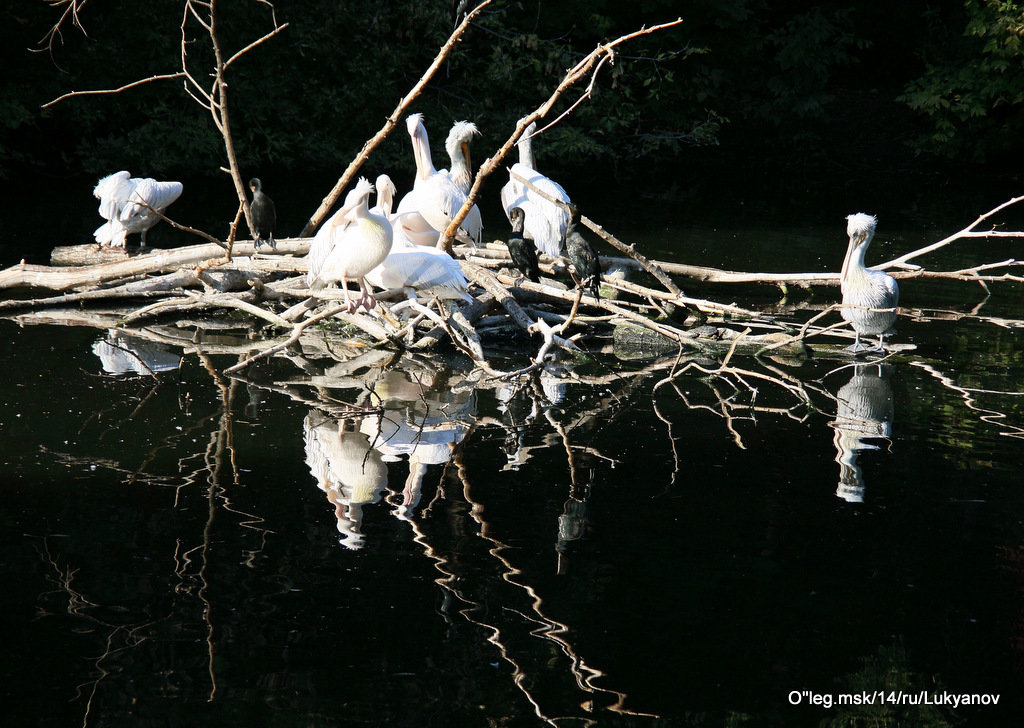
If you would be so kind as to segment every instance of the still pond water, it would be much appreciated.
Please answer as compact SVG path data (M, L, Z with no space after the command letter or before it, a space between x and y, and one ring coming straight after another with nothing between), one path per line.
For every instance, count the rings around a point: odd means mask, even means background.
M5 726L586 726L904 726L1017 725L1024 714L1024 361L1019 330L1004 321L1024 318L1020 288L906 282L902 302L920 315L901 318L896 339L917 349L881 367L817 358L804 363L737 358L734 365L790 384L758 381L755 398L737 379L708 379L693 370L667 382L672 362L620 362L610 355L574 369L558 367L517 387L468 383L465 359L394 359L379 352L311 363L275 360L243 381L219 375L245 345L237 335L207 329L182 348L97 329L0 321L0 421L4 600L1 717ZM743 269L836 270L844 249L845 197L830 220L785 224L789 212L707 215L680 229L665 208L642 224L627 216L602 220L613 231L651 241L657 256ZM972 207L943 221L906 204L882 218L872 260L918 247L962 227L987 207ZM776 306L779 292L762 288L692 291L743 305ZM935 703L949 695L998 696L997 706L892 705L891 698L919 701ZM947 252L941 263L1003 259L1005 250L962 246ZM384 406L384 415L341 422L337 403ZM147 361L157 376L140 375L126 348ZM872 705L838 705L841 696L867 694Z

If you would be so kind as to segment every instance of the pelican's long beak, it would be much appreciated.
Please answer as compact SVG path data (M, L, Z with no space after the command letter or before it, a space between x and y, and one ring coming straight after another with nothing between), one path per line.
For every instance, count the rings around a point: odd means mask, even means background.
M461 146L463 155L465 159L467 169L472 175L472 169L470 153L469 146L467 142L463 142Z
M421 179L425 179L429 178L430 161L428 157L429 141L428 143L425 127L419 122L412 136L413 144L414 157L417 169L417 176Z
M858 236L854 235L850 235L848 246L841 269L840 282L841 291L845 292L845 288L848 272L849 265L853 252L859 244Z

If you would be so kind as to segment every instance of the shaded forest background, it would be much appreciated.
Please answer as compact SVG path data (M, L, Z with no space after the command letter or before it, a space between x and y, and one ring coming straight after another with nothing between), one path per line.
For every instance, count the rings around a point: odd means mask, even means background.
M412 110L425 112L437 148L451 120L472 119L483 132L476 154L489 154L509 135L516 120L546 98L566 69L598 44L645 25L683 17L682 26L641 38L624 47L615 65L602 70L594 96L547 136L538 154L547 170L588 167L626 178L740 164L755 174L797 169L813 174L920 169L1014 173L1024 160L1024 4L980 0L877 4L751 0L633 0L497 0L471 29ZM70 90L113 88L151 75L178 71L182 3L175 0L92 0L80 8L82 30L66 23L49 48L44 37L64 9L41 0L5 4L0 16L3 91L0 95L0 183L27 176L95 177L123 168L145 176L216 176L224 163L222 143L206 112L187 98L179 81L159 81L116 95L73 98L43 111L41 105ZM457 22L455 4L446 0L275 0L276 19L291 26L232 66L229 78L236 145L243 169L338 174L415 83ZM255 0L222 0L218 4L222 41L229 54L271 29L271 8ZM394 134L375 156L375 166L410 165L405 134ZM201 38L189 51L199 60L210 55Z

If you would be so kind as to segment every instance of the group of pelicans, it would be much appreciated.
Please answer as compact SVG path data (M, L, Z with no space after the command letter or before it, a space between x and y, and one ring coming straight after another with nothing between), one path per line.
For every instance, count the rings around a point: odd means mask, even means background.
M418 292L441 299L472 301L460 263L437 245L468 197L473 180L469 150L470 141L478 132L474 123L455 122L445 143L451 164L449 169L435 169L422 114L410 114L405 121L412 143L416 172L413 187L394 207L397 190L389 176L381 174L373 185L363 177L347 194L344 205L317 231L307 255L307 282L314 293L333 283L340 284L349 312L376 306L370 286L385 290L404 289L411 298ZM535 124L526 127L518 143L519 161L509 169L509 180L501 189L501 202L512 228L507 245L511 261L527 280L539 281L539 251L554 259L565 254L575 282L597 298L601 273L599 258L576 228L581 216L562 187L537 171L532 148ZM847 217L849 243L841 271L842 317L851 324L856 336L851 351L862 351L861 335L879 335L877 350L884 351L884 337L895 321L899 295L896 280L882 271L867 268L863 259L877 227L876 217L859 212ZM124 247L126 234L139 233L144 247L146 231L158 222L163 211L182 194L182 183L130 177L129 172L121 171L100 180L94 190L104 222L94 233L100 246ZM274 244L277 210L258 178L251 179L251 213L255 244ZM474 204L459 226L455 238L474 246L482 244L483 226L479 208ZM357 283L360 295L353 301L347 283ZM370 206L370 196L376 193L375 205Z

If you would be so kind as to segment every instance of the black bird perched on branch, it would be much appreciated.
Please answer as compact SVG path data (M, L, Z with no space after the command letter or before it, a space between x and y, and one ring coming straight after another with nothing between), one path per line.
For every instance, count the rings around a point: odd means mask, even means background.
M599 298L599 290L601 269L598 257L589 242L575 229L580 220L580 214L578 208L574 205L570 205L570 220L566 229L565 242L566 254L574 269L579 286L584 288L589 287L592 294L595 298Z
M249 185L253 192L253 199L251 205L251 211L254 228L253 232L254 236L255 246L258 247L265 242L270 244L271 248L275 248L274 234L276 226L276 209L273 200L263 192L261 180L257 178L251 178Z
M509 213L512 224L512 232L509 237L507 243L508 250L513 263L529 281L539 282L539 267L538 254L533 240L524 237L525 213L520 207L513 207Z

